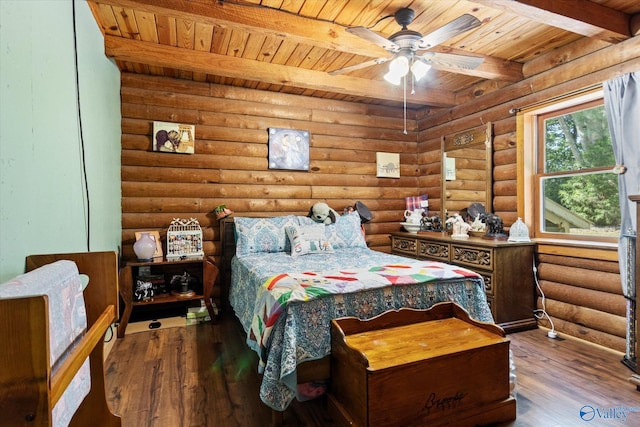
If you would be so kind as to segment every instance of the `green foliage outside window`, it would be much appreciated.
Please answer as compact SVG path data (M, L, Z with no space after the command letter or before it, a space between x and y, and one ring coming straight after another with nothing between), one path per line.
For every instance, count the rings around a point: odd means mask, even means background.
M590 233L600 235L616 235L620 224L620 214L617 175L612 174L611 170L615 163L604 106L600 105L595 107L564 113L544 120L544 156L541 186L545 199L554 202L584 220L581 226L573 226L570 233ZM544 231L558 231L547 220ZM591 224L586 228L585 223ZM546 212L550 207L545 207Z

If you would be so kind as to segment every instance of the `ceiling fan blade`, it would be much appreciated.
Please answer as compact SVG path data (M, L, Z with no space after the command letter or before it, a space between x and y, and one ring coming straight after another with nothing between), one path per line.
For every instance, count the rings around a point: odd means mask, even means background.
M346 31L382 47L383 48L391 52L397 52L400 48L398 45L374 32L364 27L360 26L354 27L348 27Z
M375 65L385 63L392 58L378 58L373 60L372 60L339 69L331 71L327 74L334 75L338 75L349 72L368 67Z
M415 42L418 49L426 49L431 48L453 37L475 28L481 25L481 21L473 15L465 14L434 31L424 36Z
M485 58L471 56L452 54L444 53L428 52L423 55L416 57L431 65L451 68L474 69L481 65Z

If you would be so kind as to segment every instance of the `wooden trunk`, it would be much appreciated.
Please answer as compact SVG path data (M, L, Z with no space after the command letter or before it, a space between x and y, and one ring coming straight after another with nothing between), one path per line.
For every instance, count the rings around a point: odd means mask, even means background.
M502 329L495 325L473 321L459 305L449 302L437 304L428 310L403 309L387 312L366 321L353 317L332 320L331 389L329 396L329 405L332 416L338 425L363 426L439 426L443 425L470 426L513 420L516 416L516 401L509 393L509 342Z

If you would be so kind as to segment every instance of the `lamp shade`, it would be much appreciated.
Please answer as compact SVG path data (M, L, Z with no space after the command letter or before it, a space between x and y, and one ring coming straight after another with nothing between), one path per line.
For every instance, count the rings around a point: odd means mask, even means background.
M411 70L413 74L416 81L418 81L423 77L427 74L426 73L430 70L431 66L422 61L418 60L416 61L415 61L411 67Z
M388 82L395 85L400 85L401 81L401 80L403 76L393 72L394 71L390 71L384 75L384 79Z
M409 62L407 57L401 55L391 61L389 68L391 71L402 76L406 75L409 70Z
M409 62L406 56L399 56L392 60L389 66L389 71L384 77L385 80L395 85L399 85L401 83L401 79L408 73L409 69Z

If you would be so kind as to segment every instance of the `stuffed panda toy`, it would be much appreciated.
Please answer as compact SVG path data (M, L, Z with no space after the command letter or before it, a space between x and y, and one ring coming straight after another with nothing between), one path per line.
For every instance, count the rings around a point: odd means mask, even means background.
M320 202L313 205L310 210L308 216L316 222L320 223L327 224L335 223L339 215L335 210L331 208L325 203Z

